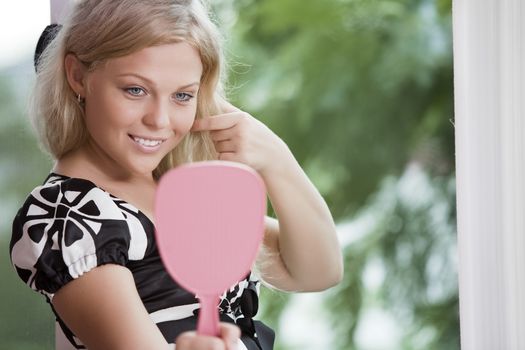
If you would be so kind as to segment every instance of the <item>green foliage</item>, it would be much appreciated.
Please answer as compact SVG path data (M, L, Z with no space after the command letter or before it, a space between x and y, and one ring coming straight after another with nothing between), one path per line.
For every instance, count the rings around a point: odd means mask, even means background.
M9 259L8 250L8 241L3 237L0 241L0 248L2 252L0 255L0 275L2 278L2 288L0 292L0 349L11 350L24 349L52 349L54 345L54 318L49 307L44 301L44 297L29 289L18 277L15 273Z
M401 347L405 349L459 349L459 324L455 252L455 232L454 181L449 177L433 177L417 166L410 166L400 179L391 177L382 182L380 189L361 210L355 219L366 224L361 237L346 247L345 281L331 292L326 302L332 313L332 323L338 335L338 349L357 349L355 337L355 318L369 306L379 307L389 313L404 332ZM367 269L374 264L378 265L383 275L378 286L363 286L363 280L367 280Z
M445 261L455 249L455 218L453 178L454 165L453 101L452 97L451 0L342 0L322 1L236 0L234 6L237 20L232 28L233 38L229 45L231 69L230 94L239 105L261 119L284 139L323 195L337 220L359 219L362 212L374 210L375 223L362 238L345 248L345 277L342 283L326 295L339 350L357 348L354 336L363 312L373 302L388 310L403 328L401 348L410 349L459 349L459 328L456 272L453 261L441 264L439 275L428 274L437 261ZM418 164L429 178L428 186L435 197L423 207L416 207L396 197L395 185L410 163ZM380 260L386 272L380 289L375 296L363 286L364 272L371 262ZM433 200L447 207L448 217L437 223L432 222ZM272 314L272 321L283 308L280 304ZM437 298L435 290L448 291Z
M9 79L0 77L0 178L1 182L0 193L3 199L3 204L8 206L10 210L16 210L18 206L33 188L44 179L50 168L50 161L39 149L24 107L22 102L17 100L11 90L15 84ZM10 222L1 222L1 237ZM9 213L14 215L14 211Z
M314 174L330 169L331 181L325 181L322 189L336 218L344 218L353 215L386 174L399 174L424 141L435 137L446 171L450 171L453 140L453 129L448 121L452 116L452 85L449 16L438 17L431 1L289 1L267 0L263 2L245 0L236 2L239 14L234 30L235 39L230 50L241 56L234 59L246 63L249 69L233 69L232 76L232 95L244 107L263 120L286 141L303 166Z
M341 283L327 295L327 306L331 312L332 317L330 321L336 335L336 344L338 348L351 350L356 349L354 341L354 336L363 306L363 301L365 290L362 280L367 257L366 250L360 249L356 246L352 246L345 249L344 260L345 277Z
M270 327L275 330L278 330L280 326L280 319L281 313L290 299L290 294L288 293L281 292L277 290L263 286L261 289L260 298L260 308L257 314L257 319L262 319ZM275 342L274 346L275 350L286 350L286 347L282 343L282 337L276 336Z
M0 222L0 276L2 280L2 287L0 291L0 349L12 350L19 349L51 349L54 345L54 318L49 307L44 301L44 297L30 290L17 276L11 264L9 256L10 225L19 207L27 195L37 184L41 182L50 169L49 161L40 152L30 128L28 119L24 114L20 103L13 94L11 89L15 83L11 80L5 78L0 80L0 193L2 200L3 218Z

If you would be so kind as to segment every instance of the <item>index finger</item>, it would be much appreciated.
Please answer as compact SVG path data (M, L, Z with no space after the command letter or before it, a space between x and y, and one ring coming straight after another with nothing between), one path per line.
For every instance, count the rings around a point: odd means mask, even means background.
M228 129L232 127L237 123L239 119L239 115L235 113L227 113L208 117L196 119L191 129L192 132L199 131L204 131L219 130Z

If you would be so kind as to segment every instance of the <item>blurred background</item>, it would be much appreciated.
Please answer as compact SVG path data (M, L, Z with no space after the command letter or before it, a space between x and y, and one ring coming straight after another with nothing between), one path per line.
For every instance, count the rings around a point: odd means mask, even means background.
M287 294L263 288L259 317L277 330L276 350L308 350L459 349L459 335L455 203L451 0L212 0L212 7L225 34L228 60L230 64L228 91L233 102L261 120L285 140L329 205L336 221L345 259L345 277L340 285L322 293ZM51 312L41 296L29 290L13 272L8 255L11 220L29 192L44 180L51 167L51 161L38 148L26 112L27 98L34 79L33 52L40 33L49 22L49 3L42 0L25 0L0 4L0 209L0 349L53 349L54 324Z

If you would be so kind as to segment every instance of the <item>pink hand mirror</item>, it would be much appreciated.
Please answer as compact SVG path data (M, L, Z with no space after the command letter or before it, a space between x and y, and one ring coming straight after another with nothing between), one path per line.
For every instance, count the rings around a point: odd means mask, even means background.
M264 183L258 174L252 169L239 163L222 161L208 161L186 164L175 168L163 175L156 190L155 213L156 239L161 258L168 272L179 285L198 296L201 306L197 327L198 334L215 336L219 335L219 324L218 305L222 294L247 275L252 266L264 234L264 216L266 212L266 193Z

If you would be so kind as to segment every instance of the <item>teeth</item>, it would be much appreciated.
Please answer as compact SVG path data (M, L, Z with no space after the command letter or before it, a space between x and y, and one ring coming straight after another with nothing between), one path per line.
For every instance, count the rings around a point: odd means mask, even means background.
M144 146L153 147L158 145L163 142L160 140L149 140L133 136L134 141Z

